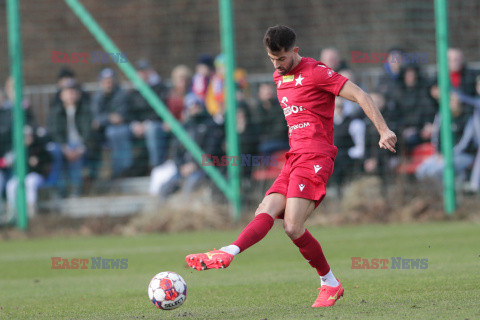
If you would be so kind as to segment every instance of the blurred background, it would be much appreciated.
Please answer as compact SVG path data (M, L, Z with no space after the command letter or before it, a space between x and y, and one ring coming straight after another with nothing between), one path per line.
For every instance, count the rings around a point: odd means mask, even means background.
M20 2L24 84L25 140L27 171L25 186L28 216L33 219L32 227L45 232L67 226L89 232L176 230L230 226L232 222L228 201L172 132L170 124L162 120L136 87L123 74L116 63L130 62L138 75L157 95L205 154L220 157L228 152L225 134L225 56L221 54L221 33L218 0L82 1L83 5L119 48L121 52L106 52L63 0ZM452 124L457 212L451 218L444 215L442 177L444 163L440 150L440 127L434 6L431 0L259 1L236 0L233 4L236 56L236 129L241 157L258 156L268 160L261 165L248 160L241 167L242 220L249 218L280 170L288 147L288 130L271 78L273 70L262 43L265 30L271 25L284 24L296 29L300 55L314 57L353 81L369 92L399 139L397 155L378 149L378 133L357 104L337 98L335 104L335 143L339 150L333 175L329 182L326 199L311 222L319 224L413 221L440 219L478 218L480 206L480 2L473 0L449 1L449 30L448 72L451 84L450 103ZM9 70L7 24L3 22L0 26L0 80L0 213L2 226L14 225L18 210L15 199L18 182L12 169L16 160L12 140L12 110L15 99ZM6 4L1 2L0 16L6 17ZM227 176L227 167L217 166L223 176Z

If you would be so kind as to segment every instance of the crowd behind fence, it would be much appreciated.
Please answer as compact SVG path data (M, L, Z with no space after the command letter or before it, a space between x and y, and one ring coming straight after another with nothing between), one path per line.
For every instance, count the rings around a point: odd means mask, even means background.
M222 160L226 152L224 128L224 62L222 56L200 55L193 71L185 65L175 66L165 81L145 59L135 63L137 73L155 92L191 137L205 152L201 165L197 163L171 133L168 123L164 123L136 88L128 82L122 82L112 67L103 69L95 82L80 84L72 68L60 68L56 85L26 86L23 106L27 117L24 131L28 171L25 181L29 214L35 216L38 188L51 188L61 197L78 197L86 194L85 181L88 186L100 180L108 181L150 175L150 193L162 200L177 192L191 194L209 180L200 166L216 164L226 174L225 165L232 165L231 161ZM397 155L378 148L378 134L358 105L339 97L335 101L335 143L339 150L333 175L329 185L340 198L346 182L363 175L376 175L387 186L397 174L441 182L443 162L440 152L438 98L441 93L437 87L435 66L419 63L404 63L406 52L400 49L390 49L386 64L356 73L351 62L341 58L335 48L325 48L319 58L330 68L355 82L368 91L399 139ZM278 175L288 148L288 129L282 108L277 98L270 74L249 75L240 67L235 73L237 104L237 128L241 156L239 160L244 188L256 184L266 185ZM478 64L466 64L460 49L451 48L448 52L451 87L450 102L454 140L454 163L458 184L464 192L478 194L480 187L480 80ZM12 170L15 159L12 146L12 109L14 98L11 77L0 94L0 205L3 213L14 217L17 182Z

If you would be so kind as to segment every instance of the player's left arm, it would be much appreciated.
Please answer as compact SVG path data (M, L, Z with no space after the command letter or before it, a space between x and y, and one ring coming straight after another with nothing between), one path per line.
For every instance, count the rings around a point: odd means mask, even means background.
M375 105L369 94L364 91L354 83L348 80L343 86L338 95L358 104L359 104L365 113L375 126L380 135L380 139L379 144L380 148L387 149L392 152L396 153L395 147L397 140L395 133L390 130L379 110Z

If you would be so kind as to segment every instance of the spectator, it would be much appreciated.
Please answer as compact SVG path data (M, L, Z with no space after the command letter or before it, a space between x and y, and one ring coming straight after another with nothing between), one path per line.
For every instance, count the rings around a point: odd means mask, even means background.
M132 165L132 148L128 123L127 106L127 96L125 91L120 88L114 70L107 68L102 70L99 76L99 81L100 91L96 93L92 100L92 117L93 115L91 138L91 145L89 149L89 153L93 171L92 178L96 178L99 165L102 153L102 146L107 138L112 151L112 163L113 177L118 177L128 168Z
M7 155L12 152L12 138L13 134L12 121L12 103L2 91L2 98L0 102L0 169L2 173L2 176L6 175L6 169L7 165L6 160ZM0 183L0 191L3 190L1 187L2 186ZM5 183L5 177L3 180Z
M395 88L400 81L400 73L402 65L402 58L403 50L398 48L391 48L388 52L388 56L384 66L383 74L379 77L379 81L377 85L377 91L385 97L386 101L386 108L391 110L394 106L392 105L393 101L391 96Z
M248 79L248 75L246 70L242 68L237 68L234 72L234 80L236 87L236 93L237 101L239 101L239 93L241 97L240 101L245 101L249 99L250 99L251 95L250 94L250 88Z
M204 54L200 56L196 65L195 69L195 73L192 79L192 92L203 101L205 101L207 90L210 80L210 79L214 72L214 61L212 57Z
M205 100L206 108L208 112L212 117L217 124L222 125L224 121L224 76L225 69L224 62L224 58L222 53L215 58L215 72L211 78L207 91Z
M5 84L5 95L3 101L4 107L11 110L14 106L15 101L15 97L14 82L12 77L7 77ZM36 125L35 120L30 103L25 97L22 102L22 106L24 111L25 123L27 125L34 126Z
M463 182L466 177L466 171L472 164L474 160L473 149L468 149L468 146L460 146L459 142L460 142L465 130L464 130L470 116L463 110L461 102L456 95L452 95L450 101L450 105L452 117L452 132L454 140L454 152L453 159L455 171L459 180ZM437 114L434 121L432 135L432 142L436 148L436 153L422 162L416 170L416 175L418 179L425 179L427 178L434 179L440 182L442 181L444 162L440 147L440 132L441 118L439 114Z
M191 77L192 77L190 69L184 65L177 65L172 71L171 77L173 86L169 92L166 102L168 108L177 120L182 121L182 115L184 107L184 99L186 95L191 89Z
M258 100L254 109L253 115L255 120L255 123L259 129L259 152L266 155L270 155L277 151L289 149L288 134L288 129L282 109L275 94L273 86L269 83L263 83L259 85Z
M401 68L399 80L391 96L395 105L395 113L400 122L399 132L397 132L401 140L399 147L405 146L407 152L411 151L414 147L421 143L428 141L430 137L421 134L423 132L432 131L428 128L432 126L432 124L435 112L428 96L426 84L421 75L417 65L407 65Z
M237 106L236 121L238 138L239 150L240 155L243 154L247 154L253 156L257 155L258 147L258 131L256 125L252 122L251 117L250 110L248 105L243 98L242 94L244 94L239 90L237 90ZM242 176L249 178L251 174L253 168L251 166L242 167Z
M451 88L457 91L457 92L461 92L469 96L474 96L476 92L475 87L475 80L477 72L471 70L466 67L462 50L455 48L449 48L447 53L449 74L450 80ZM439 98L439 89L436 80L431 87L430 92L431 96L438 105ZM463 104L464 112L471 113L471 106Z
M71 195L76 196L81 194L83 179L82 174L82 170L87 149L86 144L89 140L91 128L91 113L90 106L86 101L81 99L81 90L74 80L69 80L60 91L60 100L59 105L52 107L49 119L49 128L54 144L53 152L54 164L59 167L51 169L59 172L60 178L65 175L64 169L68 170L68 179L70 183ZM62 195L67 195L66 187L63 182L67 180L66 178L59 181Z
M346 65L345 61L341 60L340 55L337 49L333 47L327 47L322 50L320 54L320 61L322 62L330 68L337 72L342 69L346 69Z
M219 54L215 59L215 72L210 81L207 91L205 102L207 110L217 124L223 125L226 108L225 101L225 63L223 54ZM243 91L243 95L247 95L249 93L248 86L248 80L246 70L239 68L234 71L234 79L236 86Z
M343 114L346 116L350 115L353 117L357 117L363 114L363 112L361 108L358 104L353 102L349 100L344 99L343 104ZM348 68L344 68L338 71L338 73L351 81L357 84L353 70Z
M5 187L5 183L10 177L13 166L14 157L13 156L13 129L12 124L13 118L13 114L12 114L15 101L15 95L13 79L12 77L8 77L5 82L4 91L0 90L0 210L2 205L3 192ZM34 120L28 101L24 100L22 104L24 111L27 126L28 125L34 125Z
M12 149L12 107L11 103L7 99L6 95L0 88L0 97L1 95L0 104L0 211L2 211L3 203L3 194L5 183L8 178L10 174L10 169L13 164Z
M476 96L472 97L464 94L460 92L454 93L462 103L472 106L474 109L473 115L468 122L463 135L460 141L456 147L456 152L460 152L466 149L472 141L476 144L477 149L473 166L470 177L469 182L466 186L466 191L478 193L480 190L480 122L480 74L476 79Z
M344 105L344 99L340 97L336 97L335 101L334 124L334 142L338 149L337 156L335 162L335 169L332 175L332 181L336 184L339 194L341 194L341 187L353 172L356 169L360 169L360 165L365 153L365 132L366 128L365 123L362 119L353 117L350 115L345 115L343 111Z
M205 107L201 99L190 93L185 100L186 121L184 127L187 133L199 146L207 155L216 156L221 156L221 144L223 140L223 129L214 122L210 115L206 112ZM155 169L152 173L152 185L157 188L151 188L151 192L158 194L163 198L171 194L177 190L183 185L183 192L187 195L191 193L206 177L205 173L197 164L190 153L186 151L183 145L178 140L172 147L175 157L175 168L174 173L170 179L161 185L155 182L155 180L162 179L161 174L162 168ZM164 166L171 166L168 162Z
M146 157L142 154L132 162L136 164L128 171L128 175L142 175L148 173L148 167L152 168L159 165L165 161L168 152L169 134L168 130L159 116L153 108L142 95L138 89L134 89L129 93L128 100L128 117L131 121L130 126L130 131L136 141L145 141L148 152L148 164L143 163ZM138 75L157 95L162 101L166 101L167 90L157 73L151 67L147 61L141 60L136 65ZM126 134L120 138L124 140L131 138Z
M71 83L72 80L78 83L78 81L76 78L75 72L71 69L67 67L62 67L59 72L57 78L57 92L56 92L52 102L52 106L61 106L60 95L61 90L68 84ZM88 103L90 102L90 98L89 94L81 89L81 96L80 100L82 100L82 103Z
M26 126L24 130L24 139L26 148L27 164L27 172L25 179L26 200L28 207L28 215L31 217L35 216L37 210L36 209L38 189L44 184L45 178L49 175L52 158L46 147L46 141L42 134L42 130L35 131L32 127ZM10 212L10 217L15 215L16 191L18 186L18 181L17 177L13 177L6 183L8 207Z
M455 48L449 48L448 53L448 65L450 78L450 82L453 89L456 89L463 93L467 95L474 96L476 92L475 87L475 79L478 73L467 68L465 63L463 53L461 49Z
M392 176L391 174L399 162L397 157L387 150L378 147L378 135L377 130L371 121L366 121L366 137L365 160L363 166L364 171L369 174L377 175L381 178L383 185L382 190L385 192ZM386 109L386 101L384 96L377 92L372 92L370 95L374 103L381 112L385 120L389 125L392 131L398 132L398 118Z

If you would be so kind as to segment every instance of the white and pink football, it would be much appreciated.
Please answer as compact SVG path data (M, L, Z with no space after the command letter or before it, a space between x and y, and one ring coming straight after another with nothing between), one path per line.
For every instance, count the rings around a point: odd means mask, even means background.
M165 271L157 274L153 277L148 286L148 294L149 298L154 305L160 309L165 310L171 310L180 307L185 302L187 294L187 285L183 278L177 273L169 271Z

